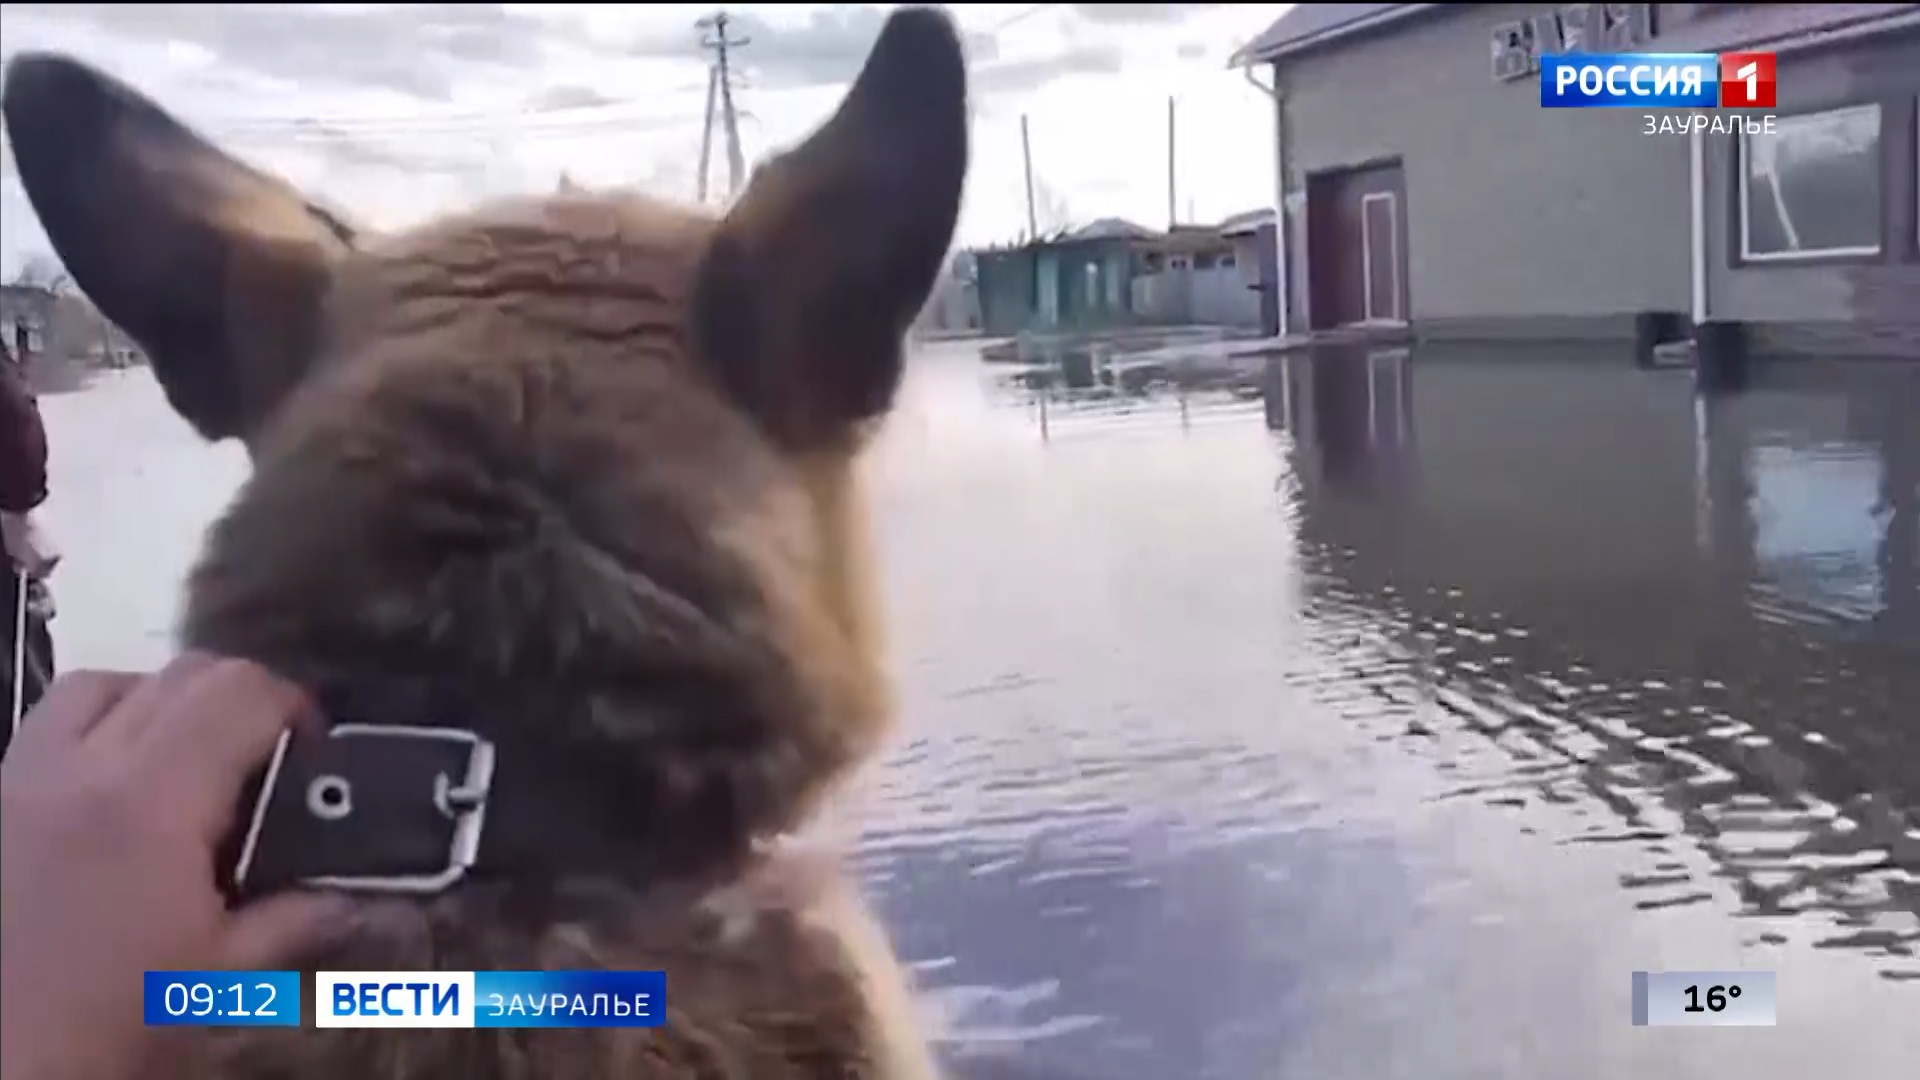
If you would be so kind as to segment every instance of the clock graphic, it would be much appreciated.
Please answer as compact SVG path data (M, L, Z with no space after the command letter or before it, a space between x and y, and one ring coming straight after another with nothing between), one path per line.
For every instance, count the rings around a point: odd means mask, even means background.
M144 1013L147 1026L216 1027L299 1026L301 1017L301 973L286 971L204 971L148 972L144 976Z

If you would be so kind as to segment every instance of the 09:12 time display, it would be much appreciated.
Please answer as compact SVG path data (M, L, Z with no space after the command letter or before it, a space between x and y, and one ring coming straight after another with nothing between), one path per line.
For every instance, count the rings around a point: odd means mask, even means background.
M145 972L144 999L145 1023L150 1026L299 1026L301 1016L300 973L275 971L236 971L232 972Z

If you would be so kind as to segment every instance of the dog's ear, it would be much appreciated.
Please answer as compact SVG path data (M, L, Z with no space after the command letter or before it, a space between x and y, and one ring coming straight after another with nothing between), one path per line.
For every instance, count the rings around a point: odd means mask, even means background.
M777 439L801 451L834 443L888 408L900 377L904 333L923 305L944 263L956 224L968 159L968 115L965 59L956 29L946 13L926 8L905 8L889 16L862 71L835 115L803 144L759 168L746 192L720 225L696 281L691 318L696 350L731 395Z
M21 182L56 252L75 282L103 313L142 345L174 409L207 438L249 437L305 372L317 349L323 303L333 263L351 248L352 230L337 218L315 209L287 185L229 157L134 90L93 68L63 56L24 53L10 60L0 102Z

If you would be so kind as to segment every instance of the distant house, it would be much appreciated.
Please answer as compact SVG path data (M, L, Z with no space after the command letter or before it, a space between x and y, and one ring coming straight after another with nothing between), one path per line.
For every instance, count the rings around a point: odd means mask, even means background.
M1275 214L1272 208L1262 208L1231 215L1220 223L1218 233L1230 243L1233 262L1242 269L1245 280L1252 285L1263 280L1260 270L1261 257L1259 246L1264 234L1271 243L1271 234L1262 231L1272 229L1275 223Z
M977 251L979 305L985 334L1005 337L1024 332L1063 333L1105 331L1130 327L1212 325L1277 334L1276 276L1272 271L1272 227L1261 233L1256 215L1238 215L1222 226L1178 225L1163 233L1118 218L1105 218L1041 242Z
M46 350L54 320L53 311L57 297L52 291L34 286L16 285L0 285L0 338L4 338L11 356L26 364Z
M1268 337L1277 336L1281 331L1279 312L1279 294L1282 283L1278 267L1278 230L1277 217L1273 208L1263 208L1232 215L1220 223L1219 232L1231 245L1233 262L1245 287L1253 292L1261 329Z
M30 372L51 373L56 369L127 367L146 362L143 353L131 339L80 295L36 285L16 283L0 285L0 336L5 338L9 349Z
M1150 324L1223 326L1251 330L1263 326L1263 307L1259 290L1263 284L1254 241L1242 245L1224 226L1177 225L1165 234L1140 242L1136 249L1140 272L1133 283L1133 309L1140 321ZM1248 266L1242 267L1244 245ZM1273 334L1278 327L1268 327L1266 333Z
M1285 324L1293 332L1357 325L1400 325L1419 338L1652 339L1710 324L1761 352L1920 355L1920 155L1916 155L1916 100L1920 98L1920 4L1297 4L1236 55L1235 63L1269 74L1276 90ZM1661 109L1542 110L1537 81L1540 55L1573 51L1725 52L1736 49L1778 55L1775 133L1658 132Z
M913 328L915 332L925 335L952 335L978 332L982 328L978 289L978 265L975 253L963 250L955 253L944 273L938 278Z
M1129 222L1108 217L1058 236L1011 247L976 251L982 329L990 336L1009 336L1028 331L1048 332L1115 328L1134 324L1132 284L1136 271L1135 250L1141 241L1154 239L1156 233Z
M1135 246L1143 273L1156 273L1164 270L1203 269L1234 265L1235 255L1232 244L1217 227L1198 225L1176 225L1166 232L1144 238Z

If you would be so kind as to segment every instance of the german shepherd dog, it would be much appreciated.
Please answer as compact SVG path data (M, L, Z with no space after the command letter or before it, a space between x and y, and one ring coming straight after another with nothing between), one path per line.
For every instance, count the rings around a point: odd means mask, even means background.
M354 938L302 962L308 970L665 970L667 1022L658 1030L254 1030L206 1040L194 1076L435 1080L671 1078L924 1078L935 1072L900 963L835 866L782 844L880 743L892 718L858 476L859 456L901 380L904 333L931 289L952 241L967 166L969 117L963 48L948 15L910 7L892 14L843 104L806 142L762 166L736 204L719 219L636 196L572 191L491 206L390 236L365 234L215 147L129 87L75 60L39 53L12 59L3 106L20 178L61 260L100 309L141 343L172 407L207 440L241 439L253 473L209 533L187 585L180 637L186 647L252 659L312 689L429 684L462 700L462 724L485 736L545 746L608 809L585 850L620 851L620 865L582 865L467 881L436 897L367 897Z

